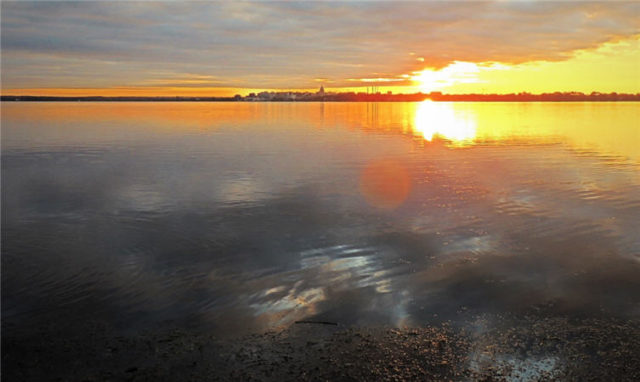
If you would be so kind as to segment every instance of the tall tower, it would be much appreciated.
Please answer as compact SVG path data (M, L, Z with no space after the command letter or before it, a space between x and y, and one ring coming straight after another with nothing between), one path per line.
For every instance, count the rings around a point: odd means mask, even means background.
M325 91L323 86L322 84L318 92L316 93L319 95L325 96L323 95L325 95Z

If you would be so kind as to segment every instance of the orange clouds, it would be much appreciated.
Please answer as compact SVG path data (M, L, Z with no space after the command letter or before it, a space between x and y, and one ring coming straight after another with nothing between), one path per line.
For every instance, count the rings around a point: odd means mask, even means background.
M3 94L12 89L74 88L106 89L144 87L160 89L234 88L316 88L318 77L333 87L351 87L356 82L386 85L410 85L405 76L426 69L443 69L455 62L481 63L499 63L512 66L534 62L562 62L575 58L576 52L594 50L608 42L629 40L640 33L640 2L519 2L489 1L485 2L354 2L350 3L298 2L274 3L195 2L175 3L145 2L96 2L78 3L56 2L16 2L2 3L2 76Z

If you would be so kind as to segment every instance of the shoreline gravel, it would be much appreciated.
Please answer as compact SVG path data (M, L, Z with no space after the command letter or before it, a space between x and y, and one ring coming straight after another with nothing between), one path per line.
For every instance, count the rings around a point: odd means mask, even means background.
M545 317L533 315L510 316L480 315L462 325L446 324L406 328L378 327L348 327L311 322L301 322L282 329L228 339L218 338L204 332L174 328L159 329L123 336L101 323L93 322L70 332L58 331L54 325L21 333L3 326L2 347L2 379L9 381L187 381L198 380L231 381L409 381L413 380L492 381L603 381L640 381L640 321L633 319L603 318Z

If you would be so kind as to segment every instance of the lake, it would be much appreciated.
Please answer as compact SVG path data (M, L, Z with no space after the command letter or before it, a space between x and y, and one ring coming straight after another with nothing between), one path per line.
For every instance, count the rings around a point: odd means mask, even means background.
M104 321L124 332L171 324L199 328L221 335L236 335L286 326L298 320L320 320L349 325L417 326L444 320L459 321L480 314L518 313L538 306L567 316L604 315L637 319L640 310L640 103L625 103L13 103L4 102L2 108L2 321L16 330L46 323L69 327L91 320Z

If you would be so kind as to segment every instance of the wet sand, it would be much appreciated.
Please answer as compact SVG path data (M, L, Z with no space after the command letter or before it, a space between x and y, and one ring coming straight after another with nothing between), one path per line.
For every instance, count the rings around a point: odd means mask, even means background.
M217 338L206 333L175 328L168 328L127 335L119 335L105 325L93 322L72 331L44 327L22 334L5 326L2 335L2 380L13 381L183 381L200 380L307 381L342 380L365 381L378 380L393 381L416 380L532 381L543 380L572 381L640 381L640 323L637 319L544 317L534 314L514 316L477 316L464 325L444 323L432 326L408 328L373 327L348 327L318 323L299 323L278 330L232 338Z

